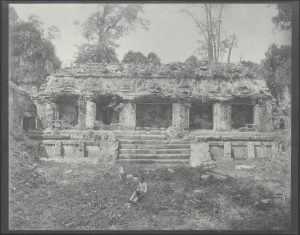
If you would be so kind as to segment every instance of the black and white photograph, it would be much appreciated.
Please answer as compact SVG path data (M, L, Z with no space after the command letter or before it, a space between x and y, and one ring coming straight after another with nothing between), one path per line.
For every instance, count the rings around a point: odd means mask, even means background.
M166 230L179 231L290 231L292 226L292 190L292 157L291 150L295 141L291 141L293 104L292 99L293 17L295 2L254 3L186 2L180 3L152 2L104 2L86 3L82 2L8 3L8 10L8 141L8 231L162 231Z

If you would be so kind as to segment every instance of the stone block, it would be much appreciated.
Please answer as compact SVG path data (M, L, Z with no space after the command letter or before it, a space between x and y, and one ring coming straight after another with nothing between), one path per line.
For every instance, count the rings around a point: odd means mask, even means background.
M248 154L247 153L248 158L255 158L255 152L254 143L252 142L248 142L247 146L247 150Z
M232 155L231 150L231 143L229 142L224 142L224 158L227 158L225 159L230 158L231 158L231 153Z
M207 143L192 143L191 146L191 151L190 164L192 167L196 167L201 165L203 162L210 161L211 159L210 153L209 150L209 144Z

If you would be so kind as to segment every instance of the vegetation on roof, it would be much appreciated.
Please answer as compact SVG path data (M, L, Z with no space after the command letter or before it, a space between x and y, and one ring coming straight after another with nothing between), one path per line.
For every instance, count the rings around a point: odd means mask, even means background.
M46 87L42 90L41 94L54 96L66 94L75 94L79 95L90 94L117 94L121 96L129 95L135 97L151 94L155 94L166 97L175 98L191 98L208 97L218 99L229 99L234 96L246 97L247 96L266 96L270 95L263 78L259 78L258 67L254 65L246 66L241 64L235 66L231 65L228 69L224 66L210 66L205 64L198 66L192 66L186 63L173 63L160 66L147 66L116 64L99 65L93 64L63 69L54 75L50 76Z
M179 78L189 78L204 79L208 78L228 80L243 78L261 78L260 65L252 63L229 64L228 66L225 64L213 64L209 65L206 61L201 61L191 62L188 60L185 62L177 62L166 64L157 65L141 64L128 64L120 63L104 64L92 63L71 67L67 67L58 71L54 76L59 77L125 77L156 77Z

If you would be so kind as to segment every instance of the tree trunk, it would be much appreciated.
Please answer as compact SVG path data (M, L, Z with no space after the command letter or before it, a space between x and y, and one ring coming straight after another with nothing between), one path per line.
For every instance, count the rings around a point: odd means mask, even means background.
M227 68L229 66L232 49L235 41L235 35L234 33L231 44L229 48L228 56L227 61Z

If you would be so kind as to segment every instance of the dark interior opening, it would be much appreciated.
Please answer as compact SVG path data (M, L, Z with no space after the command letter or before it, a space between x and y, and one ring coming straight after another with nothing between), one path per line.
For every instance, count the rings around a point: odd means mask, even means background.
M119 121L119 111L118 113L115 109L119 104L122 101L117 97L112 96L109 96L105 97L100 97L98 102L97 100L96 103L96 120L106 125L109 125L113 123L118 123Z
M137 127L143 127L162 128L166 128L172 125L172 104L170 103L158 103L154 102L156 103L138 103L136 106L136 122Z
M69 124L73 126L77 125L78 123L78 107L76 103L74 102L70 102L66 101L64 102L60 102L58 103L59 107L59 120L64 120Z
M236 129L247 126L245 125L248 124L253 124L254 120L253 116L254 114L253 109L254 111L254 106L250 104L232 104L231 116L232 122L232 128L235 129Z
M23 130L26 131L35 130L36 128L36 118L34 117L23 117Z
M213 108L212 104L192 104L190 110L190 119L189 121L190 129L213 129Z

